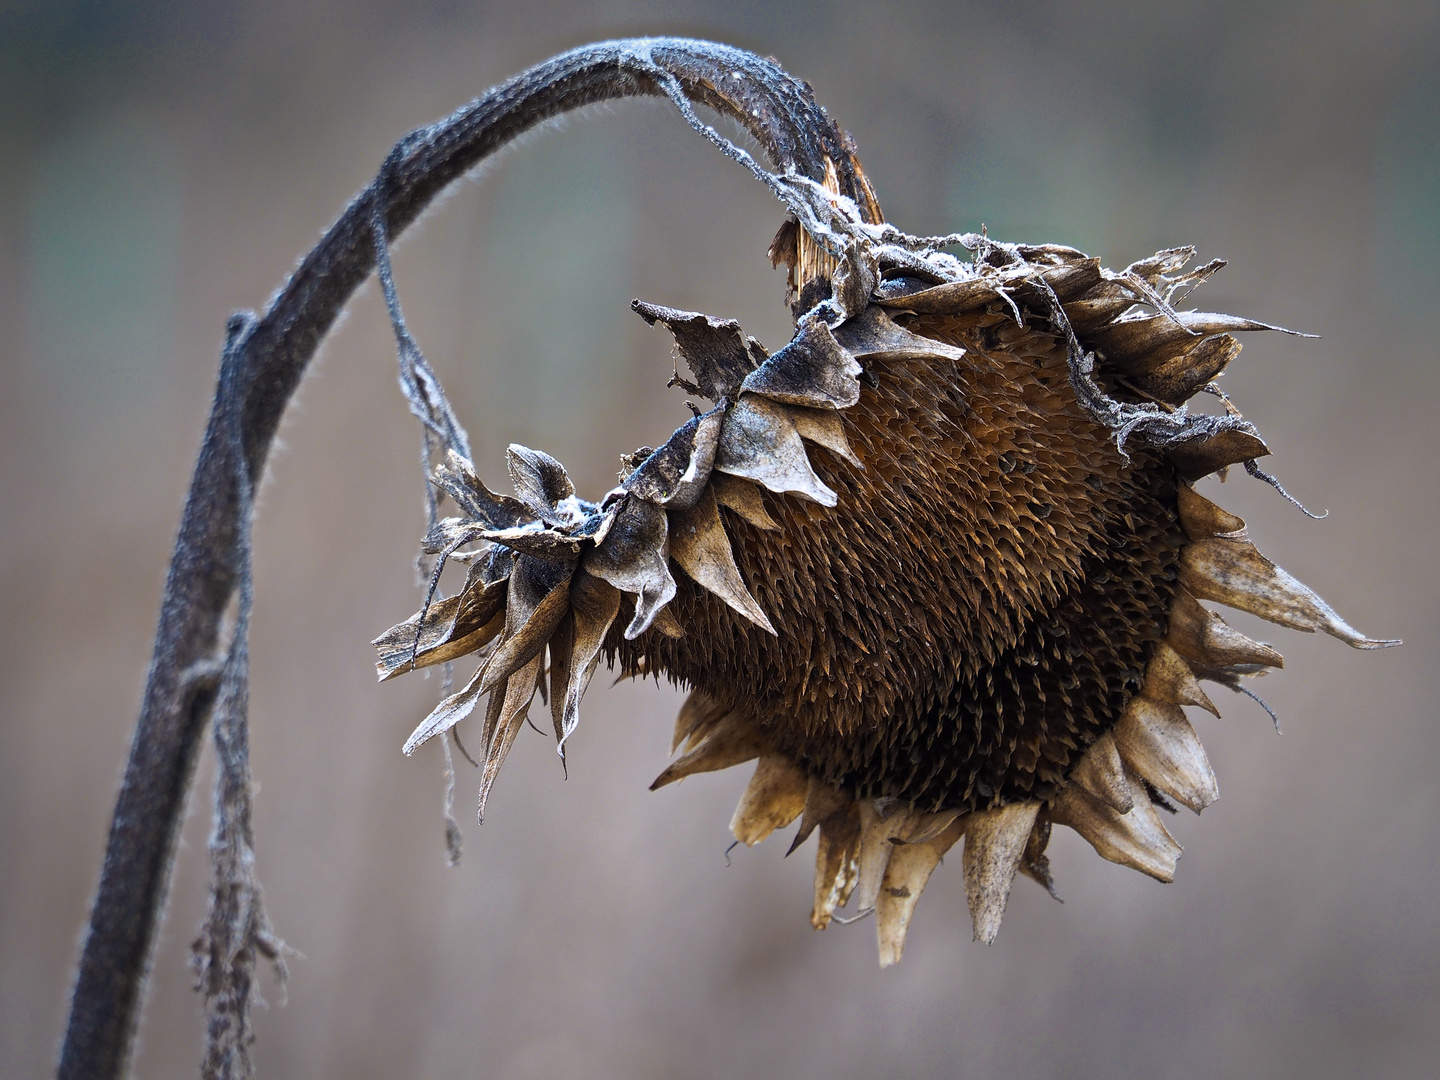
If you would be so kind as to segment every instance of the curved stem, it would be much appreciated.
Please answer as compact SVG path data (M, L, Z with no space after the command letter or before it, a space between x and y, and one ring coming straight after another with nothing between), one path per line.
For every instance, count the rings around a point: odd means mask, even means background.
M390 237L399 235L443 189L509 141L545 120L592 103L640 95L682 95L736 119L759 142L776 167L822 181L830 164L840 187L871 219L879 216L848 139L815 102L809 88L768 60L731 47L677 38L600 43L560 55L500 85L447 119L400 139L375 181L355 198L236 348L232 378L220 382L196 465L168 573L144 698L114 813L88 932L79 962L59 1065L61 1080L114 1080L127 1070L160 915L166 896L186 797L219 682L217 651L225 611L247 567L240 549L249 510L238 477L260 477L282 412L317 348L350 297L375 269L371 214L379 202ZM233 439L234 415L240 415L244 440Z

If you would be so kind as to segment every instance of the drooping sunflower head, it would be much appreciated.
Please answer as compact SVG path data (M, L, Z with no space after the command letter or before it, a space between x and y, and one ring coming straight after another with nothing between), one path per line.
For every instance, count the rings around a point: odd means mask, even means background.
M981 235L917 239L882 223L873 194L853 159L844 165L857 198L842 196L833 167L822 184L787 176L792 213L770 252L787 266L796 334L773 354L733 322L636 301L637 314L670 330L690 376L675 381L710 402L660 447L631 456L619 486L595 503L578 497L560 463L534 449L510 448L514 497L492 493L453 449L432 477L457 510L426 537L427 553L470 562L465 586L377 638L381 679L478 652L475 676L419 724L405 752L467 719L483 699L481 809L539 689L545 689L560 750L578 722L579 702L601 660L627 674L662 674L692 691L675 725L674 760L653 785L757 761L730 828L749 845L799 820L792 848L818 832L813 923L822 929L841 906L875 913L882 965L899 960L914 905L940 858L964 838L961 861L977 939L993 941L1017 872L1051 885L1045 851L1053 825L1072 827L1104 857L1171 881L1180 849L1155 810L1176 802L1198 812L1217 797L1216 781L1184 707L1216 711L1200 680L1230 686L1283 662L1275 649L1239 634L1200 601L1220 602L1295 629L1328 632L1359 648L1378 647L1252 546L1243 523L1193 491L1197 479L1268 454L1256 430L1228 404L1221 414L1186 409L1240 351L1234 332L1278 329L1246 319L1178 308L1222 263L1187 270L1194 249L1168 249L1116 272L1071 247L998 244Z

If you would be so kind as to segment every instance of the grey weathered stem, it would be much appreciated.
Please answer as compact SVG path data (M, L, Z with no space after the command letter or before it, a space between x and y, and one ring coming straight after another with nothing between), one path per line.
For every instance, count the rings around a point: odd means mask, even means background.
M732 117L751 132L777 167L822 180L831 161L842 192L865 206L855 160L846 139L815 102L809 88L767 60L743 51L702 41L655 39L594 44L559 56L512 78L442 122L413 132L398 143L374 182L360 193L311 252L238 348L231 379L221 379L195 468L166 583L147 684L112 822L96 897L75 981L58 1074L63 1080L115 1080L126 1073L188 790L216 693L221 623L244 568L238 545L245 506L232 453L244 452L249 476L260 477L282 412L322 339L376 263L370 212L378 200L391 238L405 229L442 190L514 137L554 116L592 103L640 95L673 95L677 84L685 97ZM242 417L238 441L228 417Z

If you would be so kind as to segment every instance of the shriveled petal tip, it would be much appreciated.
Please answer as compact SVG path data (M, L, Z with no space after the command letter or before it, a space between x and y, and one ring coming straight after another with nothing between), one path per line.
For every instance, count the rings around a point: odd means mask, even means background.
M963 836L969 816L958 818L932 839L919 843L897 845L891 853L876 903L876 926L880 965L883 969L901 961L910 923L918 900L943 855Z
M1197 677L1187 661L1164 641L1157 643L1146 670L1141 693L1152 700L1180 705L1192 705L1202 708L1218 717L1220 712L1200 686Z
M966 819L963 862L967 900L972 916L975 939L991 945L997 936L1014 879L1018 871L1040 807L1040 802L1025 802L974 813Z
M808 785L807 774L789 756L778 754L764 754L760 758L755 771L741 798L730 823L730 830L737 840L751 846L758 844L778 829L786 827L803 812Z
M797 494L829 507L837 505L838 495L821 481L811 465L800 434L784 406L748 393L733 405L726 417L716 454L715 467L719 471L759 482L772 491Z
M1129 769L1146 780L1158 790L1198 813L1219 798L1218 784L1201 742L1179 705L1164 703L1138 696L1132 699L1114 730L1114 742Z
M719 505L732 510L752 526L767 531L777 531L781 527L767 512L758 486L754 483L736 476L715 472L712 477L710 486Z
M817 317L809 316L803 320L796 334L786 346L770 356L741 382L740 391L754 393L786 404L824 408L847 408L859 401L861 367L854 357L839 346L826 323Z
M1197 598L1210 600L1243 610L1277 624L1306 632L1323 631L1359 649L1382 648L1399 644L1398 640L1370 639L1346 623L1320 596L1262 555L1248 540L1217 537L1194 541L1181 551L1180 582Z
M757 362L737 321L714 319L700 313L684 311L634 300L631 306L650 326L661 321L674 336L678 350L695 378L698 392L713 400L735 395L743 379L756 367Z
M536 654L506 685L500 711L487 747L479 791L477 815L482 822L487 801L499 771L524 723L537 688L537 678L543 658Z
M706 490L692 509L671 514L670 525L670 555L693 580L722 599L726 604L761 628L774 635L776 631L763 610L748 590L735 563L729 539L725 532L713 494Z
M452 449L446 451L445 460L434 468L432 475L433 482L450 496L457 506L466 516L491 528L509 528L521 524L531 516L524 504L513 498L496 494L488 489L475 473L471 462Z
M483 668L476 673L462 690L443 700L417 727L404 744L403 753L408 756L431 738L444 733L471 714L482 695L480 685Z
M845 433L844 422L840 414L832 410L805 408L791 406L788 411L802 439L820 445L862 471L865 467L853 451Z
M605 637L618 613L620 602L620 592L608 583L581 572L573 578L570 587L570 607L574 628L570 658L566 665L559 749L563 752L564 743L577 727L579 705L596 669Z
M1269 455L1268 447L1258 436L1241 430L1225 429L1214 434L1167 445L1165 453L1183 479L1193 482L1229 466Z
M1201 495L1188 485L1177 485L1177 504L1182 528L1191 542L1216 537L1232 539L1248 539L1248 534L1244 520L1226 511Z

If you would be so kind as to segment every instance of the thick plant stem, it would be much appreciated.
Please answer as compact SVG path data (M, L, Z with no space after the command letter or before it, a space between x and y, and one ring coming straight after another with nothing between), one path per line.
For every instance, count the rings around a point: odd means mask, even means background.
M808 87L754 54L702 41L655 39L604 43L577 49L524 72L439 123L402 138L373 183L360 193L304 261L240 345L233 379L220 384L197 462L167 578L147 684L112 822L92 915L78 966L58 1075L64 1080L116 1080L127 1070L190 782L218 687L221 623L245 567L238 546L248 505L238 486L234 447L243 445L249 477L261 477L280 416L313 355L348 300L374 269L375 247L370 221L378 202L390 237L398 236L442 190L508 141L548 119L591 103L640 95L682 97L728 115L748 129L777 167L821 181L832 168L840 191L866 208L864 182L846 138L817 105ZM227 425L239 414L243 438L238 445Z

